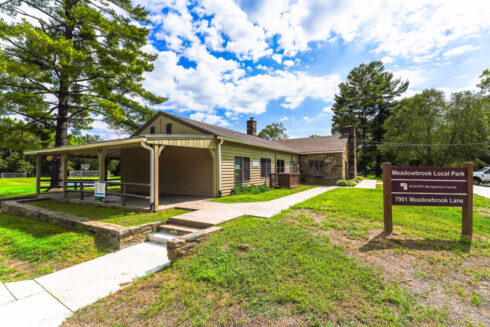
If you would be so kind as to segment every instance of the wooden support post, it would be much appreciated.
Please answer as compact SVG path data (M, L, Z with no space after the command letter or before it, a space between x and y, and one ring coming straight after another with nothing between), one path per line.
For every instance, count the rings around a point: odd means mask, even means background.
M383 193L384 215L384 234L391 234L393 230L392 213L392 202L391 177L392 179L391 172L391 163L384 162L383 165Z
M466 238L471 240L473 231L473 162L466 162L463 164L463 168L466 169L467 177L466 186L467 198L466 205L462 209L462 236Z
M123 195L121 201L122 206L125 206L126 204L127 197L123 194L126 194L126 184L122 184L121 187L121 192Z
M41 180L41 168L42 160L43 156L40 154L37 155L36 168L36 193L37 197L39 197L41 192L41 184L40 186Z
M157 210L159 206L159 158L164 148L164 145L154 145L155 156L154 157L154 205L154 209Z
M99 170L99 181L106 181L106 162L107 152L105 148L101 149L97 149L98 162Z
M82 181L80 184L80 200L84 200L84 184Z
M61 156L62 168L62 180L63 194L63 198L66 199L68 198L68 193L67 191L68 187L67 182L68 170L67 172L68 155L67 153L63 153Z

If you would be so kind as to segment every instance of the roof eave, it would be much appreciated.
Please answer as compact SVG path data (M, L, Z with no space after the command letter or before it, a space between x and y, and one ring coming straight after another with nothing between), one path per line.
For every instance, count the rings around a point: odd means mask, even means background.
M242 141L237 140L226 137L220 136L218 134L217 139L221 139L227 141L235 143L247 145L256 147L265 148L277 151L285 152L289 153L298 154L300 153L296 151L291 149L291 150L284 149L280 148L267 146L254 143L253 143Z

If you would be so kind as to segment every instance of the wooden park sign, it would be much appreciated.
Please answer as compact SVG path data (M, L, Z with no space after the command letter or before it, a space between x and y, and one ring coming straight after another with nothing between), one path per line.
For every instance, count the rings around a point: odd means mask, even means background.
M464 163L462 168L409 167L401 167L391 166L391 163L383 163L383 170L384 221L384 230L387 234L391 233L393 229L392 216L392 205L437 206L449 206L462 207L462 235L471 239L473 223L472 221L473 197L473 163Z

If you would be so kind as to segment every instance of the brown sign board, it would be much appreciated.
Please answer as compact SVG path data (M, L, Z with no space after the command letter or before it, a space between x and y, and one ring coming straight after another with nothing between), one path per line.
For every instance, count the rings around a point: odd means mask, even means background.
M393 178L391 183L392 187L392 193L437 193L466 194L467 190L467 184L463 181L442 181L408 180L393 180Z
M413 194L392 194L392 205L399 205L422 206L448 206L461 207L466 205L467 197L466 195L459 195L437 194Z
M464 163L462 168L455 168L443 167L439 168L431 167L392 167L390 163L383 163L383 192L384 214L384 232L389 235L393 230L393 218L392 205L398 205L421 206L441 206L462 207L462 235L468 238L472 238L473 216L473 163Z
M395 180L400 179L430 180L456 180L467 181L467 173L466 169L462 168L454 168L432 167L399 167L395 166L391 168L391 178Z

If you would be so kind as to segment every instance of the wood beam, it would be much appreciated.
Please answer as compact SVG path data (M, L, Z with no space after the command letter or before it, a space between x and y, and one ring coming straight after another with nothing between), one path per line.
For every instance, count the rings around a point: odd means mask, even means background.
M41 171L41 167L43 156L42 154L38 154L37 156L36 167L36 194L38 198L40 195L40 187Z
M69 157L67 153L63 153L62 155L61 153L61 158L62 168L61 166L62 172L62 180L63 194L63 198L66 199L68 198L67 186L67 182L68 168L67 170L68 157Z
M99 181L106 181L107 179L106 168L107 150L104 148L100 148L102 149L97 149L98 164L99 174Z
M159 159L162 152L165 146L166 145L153 145L155 154L154 157L154 204L155 208L153 209L157 210L159 206L159 170L160 172L159 165Z

